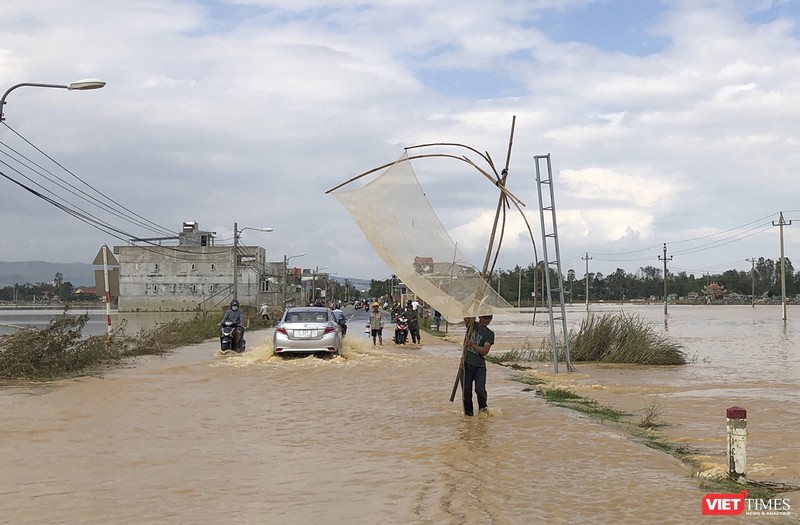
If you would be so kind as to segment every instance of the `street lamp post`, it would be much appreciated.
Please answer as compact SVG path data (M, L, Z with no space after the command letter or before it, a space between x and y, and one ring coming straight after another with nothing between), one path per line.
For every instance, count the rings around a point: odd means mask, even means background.
M233 252L232 256L233 280L233 287L232 294L234 300L238 300L238 250L239 238L242 232L246 230L251 230L263 232L272 232L273 228L257 228L245 227L240 230L237 223L235 221L233 229L234 236L233 237Z
M312 274L312 296L311 300L313 304L316 298L316 288L315 284L316 276L319 272L319 270L323 270L329 268L329 266L319 267L318 265L315 270Z
M5 92L0 99L0 122L6 119L5 118L3 110L7 97L11 91L21 87L33 87L52 88L72 90L89 90L103 88L107 83L98 79L85 79L83 80L76 81L67 85L39 83L21 83L14 85L7 90Z
M325 299L328 303L332 298L334 290L331 282L330 275L338 275L338 272L330 272L325 275L327 276L325 284ZM328 291L330 288L330 294Z
M287 288L288 266L288 262L290 259L305 256L306 254L304 251L303 253L295 255L290 256L284 255L284 271L282 287L283 287L283 304L282 306L285 311L287 300Z

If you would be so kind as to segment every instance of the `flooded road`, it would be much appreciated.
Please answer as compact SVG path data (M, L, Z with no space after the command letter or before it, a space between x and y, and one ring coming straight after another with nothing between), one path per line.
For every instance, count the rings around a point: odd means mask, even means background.
M4 523L177 523L362 524L701 523L700 502L705 492L688 467L672 457L632 441L626 434L546 402L511 378L511 369L489 364L488 391L493 418L465 418L450 396L461 348L423 333L423 347L372 346L352 321L343 356L325 360L312 357L286 360L272 356L269 331L248 333L248 353L233 357L216 357L217 341L182 348L168 356L143 358L129 367L107 371L101 376L39 384L16 384L0 390L0 450L3 460L0 495ZM672 430L689 440L709 439L708 450L717 451L724 440L724 408L731 405L727 380L707 367L731 364L712 356L710 362L670 368L579 366L576 374L559 374L556 380L571 384L582 395L596 395L641 409L649 396L663 396ZM795 375L781 378L774 406L763 399L747 406L756 463L772 467L770 478L798 482L794 443L798 420ZM492 323L504 346L519 336L545 334L539 325L526 328L523 316ZM715 516L714 523L786 523L786 518ZM759 409L779 410L783 419L764 430ZM741 387L758 390L768 383L763 379ZM677 316L668 329L671 337L680 331ZM791 493L793 509L800 505L800 494ZM763 435L770 435L770 445L759 444ZM796 343L787 351L797 359ZM725 461L717 453L709 461Z

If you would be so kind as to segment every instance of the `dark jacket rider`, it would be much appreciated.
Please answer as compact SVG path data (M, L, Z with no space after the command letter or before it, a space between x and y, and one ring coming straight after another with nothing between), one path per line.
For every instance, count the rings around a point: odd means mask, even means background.
M243 337L245 329L244 328L245 316L243 311L239 309L239 302L235 299L230 302L230 308L219 323L221 325L227 321L231 321L237 324L237 326L234 332L234 347L239 348L244 346L244 341Z

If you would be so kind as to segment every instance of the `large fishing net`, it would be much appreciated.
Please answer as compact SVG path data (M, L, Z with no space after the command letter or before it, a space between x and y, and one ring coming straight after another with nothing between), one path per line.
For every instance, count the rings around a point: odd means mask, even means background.
M370 182L355 189L336 189L331 192L350 212L377 253L411 291L438 311L450 322L460 321L464 318L498 313L512 307L481 277L481 271L467 261L447 232L432 208L419 182L406 153ZM386 205L393 202L399 205Z

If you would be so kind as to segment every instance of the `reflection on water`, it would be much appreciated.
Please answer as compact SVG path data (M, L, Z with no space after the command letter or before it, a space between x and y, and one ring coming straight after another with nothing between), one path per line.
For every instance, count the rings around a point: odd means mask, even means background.
M166 357L146 357L133 366L90 377L39 385L20 384L0 390L0 452L4 458L0 489L0 506L8 523L343 523L434 524L533 523L700 523L700 499L705 493L687 467L674 458L630 440L626 433L549 404L510 377L518 372L489 364L489 402L493 418L463 418L459 404L448 400L461 349L425 334L423 347L373 346L365 337L347 337L342 355L331 359L309 357L285 359L272 355L270 331L249 332L247 353L223 358L215 340L181 349ZM664 405L665 435L699 448L709 469L725 463L725 408L737 404L748 408L748 467L753 478L800 484L795 440L799 419L797 328L792 320L784 331L779 310L671 306L668 332L698 358L682 368L576 364L578 372L551 374L552 363L539 364L539 375L620 409L638 413L654 398ZM494 319L498 351L549 335L541 316L531 328L529 315ZM663 310L633 309L660 326ZM719 517L717 523L742 523L747 517ZM748 522L780 523L786 520L760 517ZM583 312L570 312L570 325L577 325ZM792 509L800 505L800 493L791 493Z
M51 320L64 314L64 309L49 309L0 309L0 334L6 334L13 333L20 328L45 328ZM134 334L142 330L149 330L176 319L193 319L196 313L176 312L144 313L139 312L121 313L112 310L111 319L112 331L124 325L127 333ZM68 310L66 315L75 316L87 313L90 319L82 331L83 336L103 335L107 333L108 323L105 309L85 309L76 308Z

